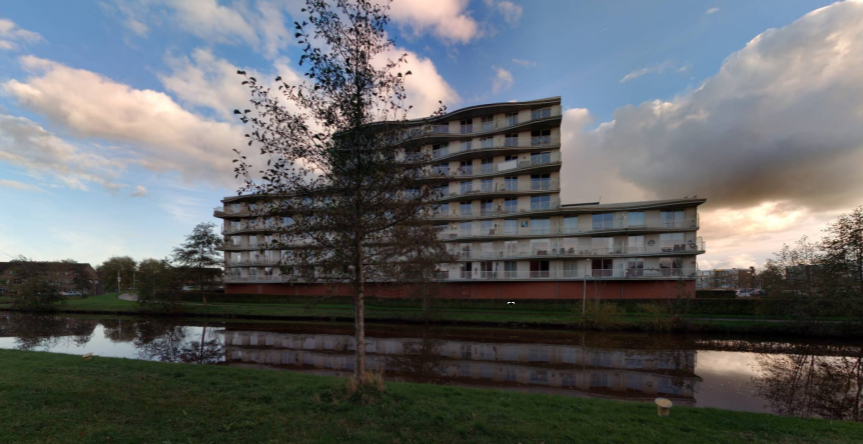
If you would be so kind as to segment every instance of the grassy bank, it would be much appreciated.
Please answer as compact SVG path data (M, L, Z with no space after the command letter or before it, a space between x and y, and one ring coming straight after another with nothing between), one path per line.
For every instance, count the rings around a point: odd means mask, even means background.
M527 394L402 383L386 383L386 392L370 404L348 400L342 379L257 369L160 363L104 358L84 361L80 357L47 353L0 350L0 418L4 418L0 434L1 443L106 443L170 442L175 443L338 443L342 442L395 443L542 443L588 442L605 443L846 443L863 441L863 424L811 420L717 410L675 407L670 418L659 418L651 404Z
M578 312L548 309L544 310L509 307L504 305L500 309L452 308L439 308L433 311L433 322L449 325L581 329L598 329L625 331L654 331L659 329L656 318L638 313L632 313L617 317L600 325L582 318ZM681 317L684 321L675 324L675 331L715 333L729 333L840 337L863 337L863 327L855 323L823 322L802 324L794 322L772 322L768 320L752 319L753 315L698 314ZM222 318L280 320L331 320L352 321L354 312L350 304L325 302L310 307L307 303L212 303L205 307L198 303L184 303L175 315ZM116 293L83 298L70 299L57 308L64 312L80 313L123 314L149 314L137 303L118 299ZM423 321L422 310L408 306L392 306L388 300L377 306L373 299L366 307L366 319L371 322L413 323ZM826 318L825 321L834 321L840 318ZM0 309L9 308L0 304Z

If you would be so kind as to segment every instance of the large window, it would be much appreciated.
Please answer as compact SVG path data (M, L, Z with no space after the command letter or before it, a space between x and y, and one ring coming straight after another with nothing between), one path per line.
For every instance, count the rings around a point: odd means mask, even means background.
M531 190L536 191L541 190L545 191L551 189L551 183L550 174L539 174L537 175L531 175Z
M481 253L481 257L486 259L495 257L493 245L494 246L493 242L483 242L480 246Z
M626 267L626 277L639 277L644 276L644 258L628 258Z
M550 275L550 268L549 264L550 262L546 260L540 261L530 261L530 278L548 278Z
M535 166L536 165L540 165L547 164L551 162L551 152L542 152L540 153L531 153L531 164Z
M459 235L462 237L470 236L473 234L472 231L472 222L461 222L459 228Z
M435 165L432 168L432 172L434 175L438 175L445 176L449 174L449 164L447 163L443 163Z
M504 211L507 213L513 213L517 212L518 205L518 201L517 198L506 198L504 201Z
M606 277L613 277L613 259L593 259L591 262L592 273L593 277L597 278Z
M531 112L531 119L534 120L538 119L547 118L551 116L551 108L549 107L550 108L545 108L533 110Z
M530 224L531 234L550 234L550 218L538 218L536 219L531 219Z
M644 236L629 236L627 244L627 254L640 254L645 252Z
M460 130L461 134L468 134L473 132L472 123L472 119L468 119L466 120L462 120L460 123Z
M661 211L661 221L662 227L667 228L678 228L684 226L684 210L672 210L670 211Z
M505 135L504 146L507 147L515 147L519 146L518 141L518 135L517 133L515 134L509 134Z
M493 116L484 116L481 120L481 130L484 131L489 131L494 129L494 121Z
M517 268L517 261L504 261L504 277L509 278L514 278L518 277Z
M518 113L516 112L512 113L506 113L505 117L506 121L506 126L513 126L519 124Z
M543 196L531 196L531 211L538 211L547 210L551 209L551 195L545 195Z
M460 257L464 259L470 259L471 257L471 243L461 243L460 246Z
M683 262L681 258L672 258L664 257L660 259L660 269L662 276L683 276Z
M465 181L460 183L460 186L461 194L465 194L473 192L473 182L471 181Z
M661 233L660 236L660 245L663 252L670 252L685 251L686 247L684 237L684 233Z
M493 137L486 137L480 139L481 144L481 148L491 148L494 146L494 142Z
M463 279L472 279L472 263L470 262L464 262L466 263L462 263L460 271L460 277Z
M571 216L569 217L564 217L563 226L563 233L568 234L578 233L578 216Z
M440 204L435 207L435 214L438 215L445 216L449 215L449 205L450 204L446 203L444 204Z
M504 241L504 255L507 257L517 257L518 241L514 240Z
M484 200L480 202L480 212L481 216L488 216L494 214L493 204L493 200Z
M548 255L550 252L550 239L531 239L531 255Z
M592 228L595 230L605 230L614 228L614 213L604 213L602 214L596 214L592 215Z
M518 178L514 176L512 177L505 177L504 180L505 190L508 191L517 191L518 189Z
M635 227L645 227L645 221L644 212L638 211L640 212L628 212L628 227L632 228Z
M463 175L472 175L473 173L472 165L472 161L462 161L460 164L460 174Z
M489 220L485 220L487 221L481 221L480 224L480 231L481 229L480 235L490 235L494 234L493 223L493 221Z
M591 249L593 254L610 254L614 252L613 245L613 237L592 237L591 240Z
M493 279L497 277L497 262L491 261L484 261L480 263L480 268L481 278L486 279Z
M494 191L494 183L493 179L485 179L481 180L481 191L484 192L489 192Z
M578 277L578 261L569 260L563 262L563 278L574 278Z
M446 144L435 144L437 145L433 145L433 158L438 158L443 157L448 155L448 145Z
M536 131L531 131L531 146L545 146L550 145L551 141L551 130L540 130Z
M481 174L490 174L494 172L493 169L493 158L486 158L481 160Z
M467 140L465 141L461 141L460 144L460 151L464 152L472 150L472 140Z
M471 216L472 214L472 203L469 202L465 203L464 202L460 204L460 212L461 216Z
M504 221L504 233L507 235L516 235L518 232L518 220L508 219Z

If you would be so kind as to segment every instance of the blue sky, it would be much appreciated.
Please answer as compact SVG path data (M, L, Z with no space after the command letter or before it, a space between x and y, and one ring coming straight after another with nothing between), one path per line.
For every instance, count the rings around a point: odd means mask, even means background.
M860 156L863 137L844 117L796 126L791 115L812 122L810 114L859 110L860 88L850 78L855 61L836 56L824 58L824 65L838 65L839 74L831 75L788 61L803 57L818 67L818 54L844 48L828 36L842 35L857 46L861 35L852 18L860 14L861 4L817 1L616 1L396 0L390 33L415 67L413 92L422 111L441 98L452 110L477 103L563 96L566 156L564 200L574 201L600 194L614 200L674 197L675 189L696 191L710 200L701 217L710 253L701 258L702 266L756 266L784 243L804 234L816 235L825 221L861 202L816 179ZM212 209L231 189L230 149L243 143L232 137L242 130L228 112L243 105L243 91L231 72L241 67L267 78L300 72L290 24L302 3L294 0L117 0L69 2L6 2L0 13L0 194L7 210L0 215L0 261L20 253L41 260L72 258L97 264L113 255L129 254L137 259L167 256L198 221L212 221ZM659 115L652 101L717 119L683 134L667 114ZM707 163L715 151L734 146L726 160L709 161L717 170L680 177L676 159ZM787 121L768 137L728 139L733 134L748 133L778 120ZM819 140L822 133L844 135L821 147L794 140ZM832 155L817 166L807 156L826 148ZM638 132L645 121L662 130L663 137ZM626 163L647 152L651 168ZM790 89L778 95L771 78L782 79ZM769 170L776 155L785 159L779 172ZM860 181L851 177L844 188L859 191ZM595 177L596 165L608 165L608 174ZM772 27L759 44L747 44ZM766 120L755 128L746 126L758 117ZM804 90L808 78L821 89ZM826 5L825 14L803 16ZM832 106L842 96L850 102ZM745 97L734 104L727 97Z

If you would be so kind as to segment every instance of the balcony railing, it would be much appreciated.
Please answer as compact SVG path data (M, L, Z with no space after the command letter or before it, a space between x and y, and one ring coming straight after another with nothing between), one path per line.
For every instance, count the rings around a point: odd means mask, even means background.
M459 191L452 191L447 195L439 198L444 199L469 195L503 192L517 192L540 191L559 191L560 187L559 181L555 180L544 180L535 182L533 181L529 184L520 184L508 183L502 180L483 183L481 182L477 188L474 184L466 184L461 187Z
M593 280L612 279L695 279L697 269L693 268L656 268L652 269L638 268L619 268L615 269L591 269L585 277L584 271L573 270L501 271L476 271L460 270L456 276L444 278L445 281L473 280L511 280L515 279L522 280L579 279Z
M555 152L548 155L518 162L514 161L500 162L496 164L482 164L479 169L474 169L472 165L463 166L453 169L446 167L434 166L424 172L425 177L452 177L456 178L503 173L514 173L521 170L549 165L561 164L561 156L559 152Z
M406 138L412 138L421 137L433 134L469 134L489 132L504 129L537 120L561 116L561 107L549 107L537 110L533 110L529 118L523 118L517 115L495 118L491 121L482 122L480 125L466 124L468 125L458 125L454 131L450 131L450 125L427 125L409 130L405 135Z
M482 260L520 258L543 256L551 258L584 257L598 256L633 255L673 254L690 253L700 253L706 251L705 242L699 236L697 239L670 247L656 246L652 247L636 246L624 246L593 248L563 247L555 244L545 247L525 248L502 250L483 250L461 251L452 252L459 260Z
M493 138L488 138L481 140L478 144L471 141L466 141L463 143L449 147L437 149L432 152L432 159L438 159L459 154L464 152L506 148L539 148L547 146L555 146L560 144L560 138L557 134L552 136L543 136L535 137L525 136L521 137Z
M628 224L624 222L609 225L561 226L554 226L547 228L517 227L517 233L511 233L511 228L497 227L484 230L474 226L471 230L459 230L459 232L443 231L439 234L439 238L446 239L465 237L500 236L507 235L534 236L555 236L618 230L633 231L648 231L652 230L663 231L689 230L698 228L698 218L693 218L671 224L663 220L653 221L647 220L634 224Z

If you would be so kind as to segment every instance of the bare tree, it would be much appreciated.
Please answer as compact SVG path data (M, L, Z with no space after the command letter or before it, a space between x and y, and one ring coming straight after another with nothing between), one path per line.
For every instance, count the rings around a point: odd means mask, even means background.
M306 83L291 86L277 78L277 93L248 76L243 83L249 86L254 110L236 111L251 129L247 138L268 162L259 179L253 179L251 162L238 151L236 173L247 181L239 192L263 196L255 206L260 214L280 221L277 236L261 247L288 251L289 262L282 267L282 277L292 282L327 283L333 292L345 286L354 297L356 326L356 375L360 381L365 369L364 304L367 283L388 283L388 291L400 291L435 278L435 263L449 258L435 228L424 218L434 212L437 195L432 187L422 185L424 165L432 156L422 153L417 139L424 121L408 121L404 80L410 72L397 72L406 61L404 54L393 61L386 56L395 46L385 33L388 6L365 0L307 0L307 21L295 23L297 37L304 51L299 64L307 66ZM443 106L433 116L444 113ZM290 103L284 106L278 96Z

